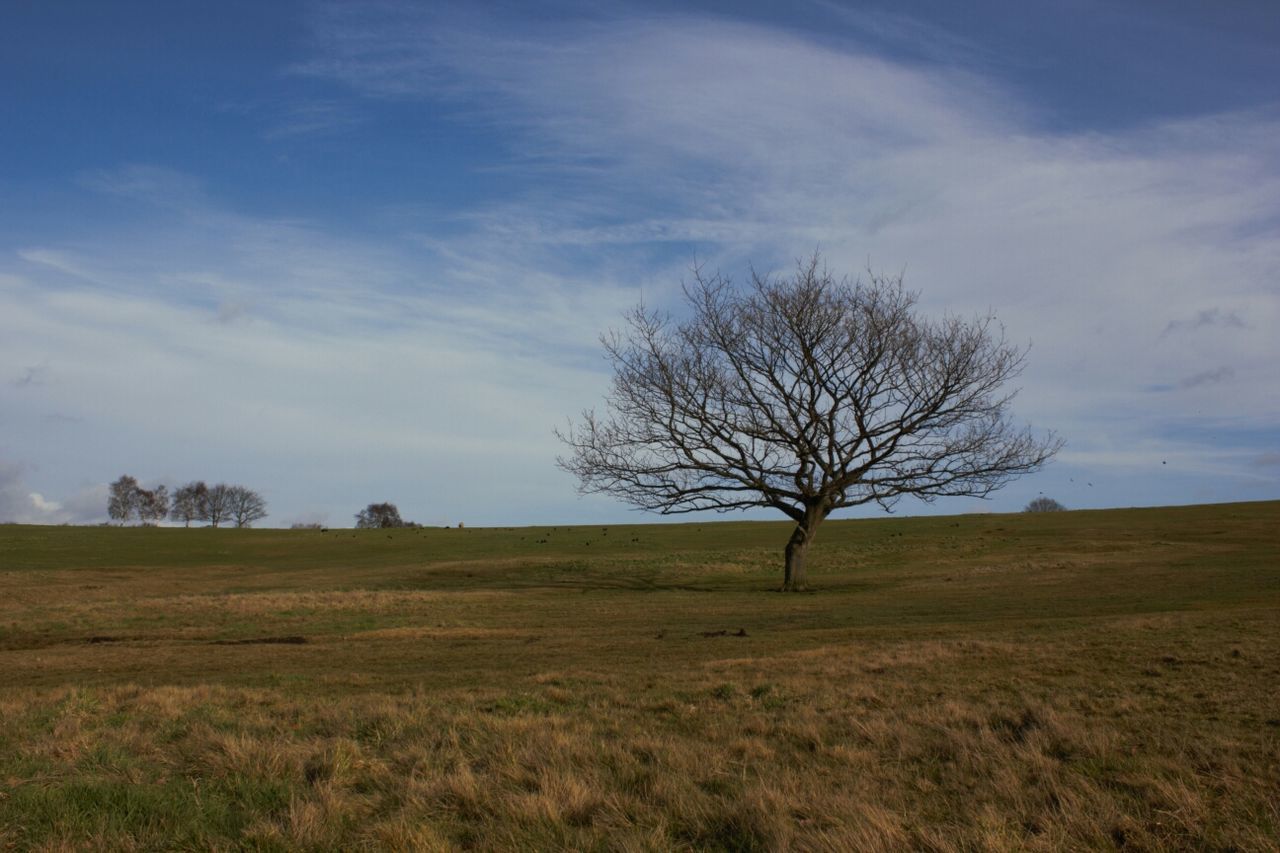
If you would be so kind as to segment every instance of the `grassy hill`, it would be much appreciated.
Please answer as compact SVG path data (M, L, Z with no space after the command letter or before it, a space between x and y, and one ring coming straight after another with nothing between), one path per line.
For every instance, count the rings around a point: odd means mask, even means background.
M0 527L0 846L61 848L734 849L1277 849L1280 812L1280 502L1156 509L827 522L810 556L812 594L776 594L788 524L703 522L678 525L369 531Z

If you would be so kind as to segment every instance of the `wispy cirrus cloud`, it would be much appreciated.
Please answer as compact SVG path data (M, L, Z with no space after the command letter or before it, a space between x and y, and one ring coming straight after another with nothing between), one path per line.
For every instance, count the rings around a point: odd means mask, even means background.
M64 251L47 248L34 247L20 250L16 252L17 257L26 263L45 267L70 277L92 282L94 273L76 260L73 254Z
M110 169L98 169L82 173L79 177L80 184L93 191L128 198L160 207L181 211L190 211L198 208L208 201L204 182L197 177L172 168L142 163L134 163Z
M367 117L363 115L350 103L330 100L307 100L291 104L275 114L264 134L268 140L279 140L295 137L341 133L357 127L367 121Z

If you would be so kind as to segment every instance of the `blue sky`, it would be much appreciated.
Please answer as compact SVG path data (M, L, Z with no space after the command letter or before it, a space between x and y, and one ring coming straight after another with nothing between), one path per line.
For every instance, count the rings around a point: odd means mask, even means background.
M983 501L900 504L899 513L1017 510L1042 491L1075 508L1280 498L1280 46L1280 12L1273 2L1028 3L604 3L502 4L261 2L8 3L0 14L0 521L89 522L105 517L105 483L126 472L145 482L238 481L263 492L275 526L308 520L343 525L367 502L389 500L420 523L481 525L645 520L606 497L577 497L572 479L556 469L553 429L602 398L610 380L596 338L638 300L678 310L680 284L695 259L740 279L748 266L783 271L819 245L834 270L904 271L927 313L997 311L1012 340L1032 343L1015 415L1068 440L1056 463Z

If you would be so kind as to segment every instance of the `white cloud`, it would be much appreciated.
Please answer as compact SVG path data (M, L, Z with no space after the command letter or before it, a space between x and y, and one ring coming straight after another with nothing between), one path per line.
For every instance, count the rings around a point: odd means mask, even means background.
M437 254L408 239L402 248L340 241L301 223L266 223L202 205L187 209L168 226L131 235L125 246L79 240L75 263L96 286L9 276L0 288L0 353L9 363L57 362L36 398L19 403L15 383L0 398L15 415L7 436L12 445L43 452L42 465L110 481L121 473L176 483L195 478L241 482L261 490L283 518L346 517L369 500L395 499L410 516L518 521L525 513L520 504L557 477L568 496L572 486L555 469L553 427L587 401L583 392L601 380L582 361L588 351L594 368L596 333L633 297L606 285L574 298L570 281L524 268L529 258ZM420 268L444 269L419 283ZM170 256L163 247L175 243L184 250ZM24 520L48 516L21 510Z
M31 505L38 511L42 513L56 513L62 510L61 504L55 501L46 500L41 494L32 492L28 495Z
M1280 375L1274 371L1280 344L1267 330L1280 321L1280 238L1262 223L1280 224L1280 120L1272 113L1219 114L1114 133L1050 134L1033 130L1032 109L987 80L948 68L924 70L770 29L693 17L584 24L577 29L503 37L399 10L394 28L366 24L353 39L338 25L325 31L326 54L307 68L377 97L488 100L487 120L525 133L530 181L547 169L556 188L580 170L603 192L616 225L593 226L595 214L561 223L533 203L537 190L502 207L488 232L515 246L591 246L602 252L653 243L693 244L711 263L737 271L749 260L769 268L820 245L836 269L904 269L930 310L997 311L1015 340L1035 340L1019 411L1037 423L1056 426L1075 446L1090 447L1115 419L1131 422L1138 436L1173 418L1220 411L1274 425L1280 422ZM1171 381L1186 393L1153 398L1141 390ZM1197 334L1192 342L1166 334L1191 322Z
M92 523L106 518L106 496L107 490L106 485L81 487L71 497L64 501L48 500L39 492L30 491L26 482L27 469L24 465L0 460L0 522L36 524Z
M372 500L394 500L406 516L431 524L617 518L612 504L573 499L571 480L554 470L552 427L598 399L607 384L594 338L640 297L670 306L692 257L739 275L748 261L773 270L820 245L834 269L903 269L930 312L996 310L1015 341L1034 340L1017 412L1069 439L1064 465L1116 469L1184 459L1197 477L1247 476L1257 449L1206 456L1198 438L1171 439L1169 425L1231 417L1260 429L1280 426L1277 326L1280 313L1280 218L1280 121L1267 114L1216 115L1114 134L1050 135L1032 130L1031 109L991 82L956 70L906 67L849 46L822 45L792 33L693 17L618 21L510 35L397 5L388 19L346 4L324 8L314 60L296 71L340 82L369 101L449 102L462 120L483 124L518 151L502 166L512 185L503 201L420 223L406 215L395 232L357 239L305 219L245 215L214 202L196 177L140 164L87 177L84 186L162 213L143 224L47 238L0 265L0 356L10 365L56 364L39 387L0 386L8 446L41 463L41 494L69 494L85 477L105 482L121 474L236 480L261 489L282 519L342 518ZM1107 499L1125 504L1124 482Z

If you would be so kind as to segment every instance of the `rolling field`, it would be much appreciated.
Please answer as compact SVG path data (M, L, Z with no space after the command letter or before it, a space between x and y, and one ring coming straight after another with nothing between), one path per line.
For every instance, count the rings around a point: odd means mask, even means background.
M810 554L811 594L776 594L788 524L701 522L654 526L362 531L65 528L0 526L0 849L472 849L767 850L1280 849L1280 502L1152 509L827 522Z

